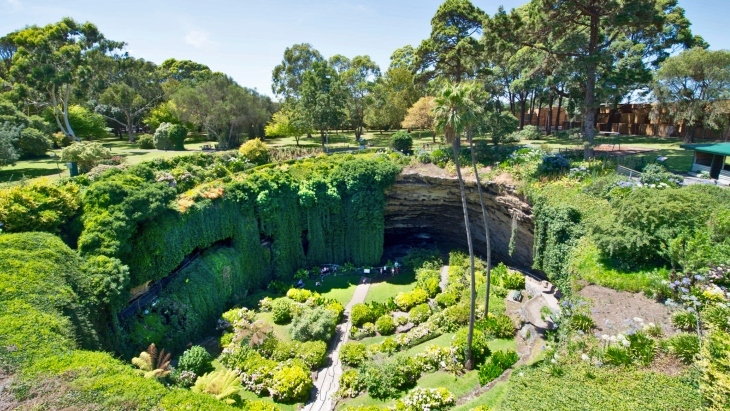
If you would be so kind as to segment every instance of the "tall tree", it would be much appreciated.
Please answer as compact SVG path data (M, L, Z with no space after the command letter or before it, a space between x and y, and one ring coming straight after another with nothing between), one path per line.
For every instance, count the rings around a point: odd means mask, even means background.
M338 74L326 61L317 61L312 64L312 68L304 73L299 91L300 96L298 108L307 120L310 127L320 132L322 146L324 147L326 142L326 132L342 123L345 117L344 110L346 95Z
M135 141L134 129L142 116L163 98L164 92L161 84L163 77L155 64L144 60L130 57L124 57L115 59L109 58L100 69L104 71L103 81L104 87L98 98L99 105L94 110L109 120L126 127L130 143Z
M372 93L376 82L380 76L380 70L377 64L371 60L369 56L357 56L351 60L348 68L341 74L342 81L347 93L347 108L349 119L355 130L355 136L358 141L362 135L366 110L373 102Z
M304 74L312 68L314 63L324 61L322 55L308 43L296 44L289 48L285 49L284 56L282 62L274 68L272 75L272 90L275 95L288 99L298 99L300 92L300 88L304 80Z
M416 51L410 44L405 46L397 49L391 54L390 58L390 62L389 69L400 68L406 69L411 72L415 72L416 68Z
M666 110L676 125L685 125L685 142L694 142L695 130L698 126L708 128L723 129L727 128L730 114L728 103L730 99L730 51L721 50L717 51L711 51L701 48L695 48L685 51L664 61L656 75L656 81L654 92L660 103L659 110Z
M390 69L381 77L375 83L371 95L373 100L366 111L365 123L370 127L382 130L399 128L406 115L407 111L418 98L420 93L415 87L413 74L405 68L396 67Z
M9 38L18 47L13 57L13 63L11 69L11 76L15 81L24 84L45 96L45 103L51 107L58 127L68 137L78 140L69 122L68 111L74 92L84 87L93 73L89 66L90 58L96 54L106 54L121 48L124 43L107 40L99 31L96 26L88 22L80 24L70 18L65 18L59 22L42 27L31 26L10 34Z
M279 137L294 137L297 146L299 146L301 136L306 134L310 131L306 124L306 122L301 119L301 115L294 110L286 108L282 109L274 114L270 122L266 125L265 130L266 136Z
M434 129L435 125L433 113L434 105L434 97L430 96L426 96L421 98L409 108L407 113L403 121L402 126L408 129L424 129L433 131L433 142L436 143L436 134Z
M459 161L460 144L461 134L469 124L472 124L471 113L469 108L471 105L468 100L467 89L458 85L447 84L434 100L434 117L439 130L443 130L446 141L452 145L454 159L460 190L470 262L470 296L470 314L467 338L466 357L465 367L469 370L474 368L474 364L472 352L473 333L475 318L475 304L476 296L474 262L474 252L465 189Z
M475 6L468 0L446 0L438 9L431 21L432 30L429 38L421 42L416 52L415 66L419 75L418 79L424 83L436 77L442 77L458 83L463 79L471 77L475 74L477 67L475 62L481 51L482 47L477 37L482 32L482 21L485 16L484 12Z
M690 46L699 41L690 34L689 22L675 0L533 0L521 9L514 10L508 16L502 8L494 18L487 21L487 32L512 42L541 50L564 59L572 60L575 68L580 72L583 93L584 133L586 144L584 155L588 158L593 156L593 144L595 133L596 116L600 102L597 85L601 76L614 72L625 56L633 57L641 52L641 59L634 59L634 69L646 70L647 66L657 64L667 57L670 50L677 46Z

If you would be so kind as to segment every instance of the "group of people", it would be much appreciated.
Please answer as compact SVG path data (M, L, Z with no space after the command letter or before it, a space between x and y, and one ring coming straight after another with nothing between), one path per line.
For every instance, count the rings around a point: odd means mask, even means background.
M380 267L379 270L381 276L385 274L385 275L389 274L392 276L399 273L399 263L395 262L392 266L388 266Z
M389 265L378 267L373 269L379 271L380 276L387 275L393 276L399 273L400 264L396 261L393 265ZM330 274L337 275L337 265L332 266L323 266L320 270L320 281L315 282L315 286L320 287L324 282L325 276ZM302 288L305 286L304 281L300 279L297 283L295 287ZM370 270L367 270L366 273L370 273Z

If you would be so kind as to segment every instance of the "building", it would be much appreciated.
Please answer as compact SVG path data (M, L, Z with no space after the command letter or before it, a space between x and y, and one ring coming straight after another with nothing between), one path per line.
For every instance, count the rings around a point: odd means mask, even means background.
M708 172L711 178L715 179L725 184L730 184L730 143L716 143L712 144L686 144L679 146L686 149L695 151L691 172L697 173Z

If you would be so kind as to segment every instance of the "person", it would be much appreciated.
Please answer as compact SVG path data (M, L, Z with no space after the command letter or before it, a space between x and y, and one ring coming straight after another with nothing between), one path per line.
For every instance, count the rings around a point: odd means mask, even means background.
M318 287L321 286L321 282L316 282L316 284L314 284Z
M399 272L399 263L397 261L394 263L395 273L398 274Z
M299 288L303 288L304 287L304 283L302 279L300 279L297 284L298 289Z

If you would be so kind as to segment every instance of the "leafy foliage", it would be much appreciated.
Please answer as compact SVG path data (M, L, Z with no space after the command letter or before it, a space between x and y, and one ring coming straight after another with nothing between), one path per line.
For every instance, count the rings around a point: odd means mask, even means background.
M274 383L271 389L273 398L277 401L285 403L305 401L308 398L313 385L312 381L308 373L303 369L295 365L290 367L284 367L273 376Z
M141 352L139 356L132 359L132 363L142 371L145 378L155 378L159 379L167 377L171 373L170 365L171 355L163 350L158 353L157 349L154 343L149 345L146 351Z
M412 152L413 141L412 136L407 131L399 130L391 136L390 143L390 147L393 149L407 154Z
M336 314L322 307L315 307L317 308L307 310L301 315L297 316L292 323L290 331L291 336L296 340L305 342L317 340L322 341L329 341L334 333L337 322Z
M354 367L360 366L368 358L367 355L366 348L365 344L357 342L347 342L341 346L339 354L339 358L343 364Z
M384 314L376 320L375 325L376 329L380 335L389 335L393 333L396 329L396 325L391 315L389 314Z
M234 404L239 401L239 392L242 388L237 375L233 370L219 370L204 375L198 378L195 384L191 389L194 392L205 393L214 396L217 400L222 401L228 404Z
M261 140L257 138L258 139L249 140L240 147L239 150L240 154L249 161L254 164L259 165L265 164L269 162L269 154L267 146Z
M213 371L211 361L212 363L212 358L205 348L196 345L185 351L178 361L178 369L195 373L197 376L201 376L208 372Z

